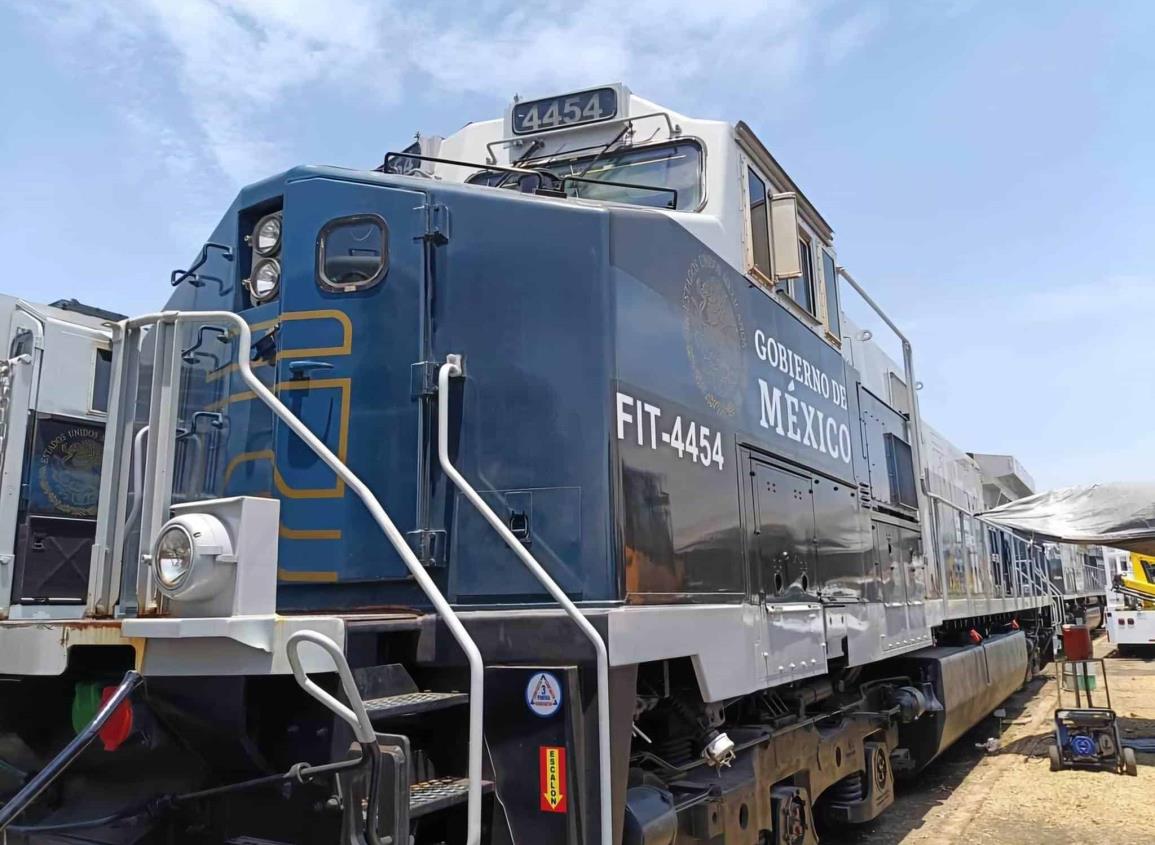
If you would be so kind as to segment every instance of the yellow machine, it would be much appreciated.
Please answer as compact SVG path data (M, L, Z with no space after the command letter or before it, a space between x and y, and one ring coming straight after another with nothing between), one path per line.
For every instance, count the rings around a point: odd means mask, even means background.
M1109 605L1107 617L1109 639L1122 649L1127 646L1155 644L1155 557L1137 553L1121 553L1116 565L1112 589L1109 593Z
M1121 574L1118 578L1116 589L1125 596L1133 599L1143 605L1143 609L1155 609L1155 558L1146 556L1133 552L1130 556L1130 574Z

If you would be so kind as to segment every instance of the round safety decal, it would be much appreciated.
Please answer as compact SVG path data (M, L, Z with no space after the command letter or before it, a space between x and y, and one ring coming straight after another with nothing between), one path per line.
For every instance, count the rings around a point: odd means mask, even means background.
M549 717L556 713L562 703L562 691L560 682L555 675L547 672L539 672L530 677L526 690L526 702L531 711L539 717Z

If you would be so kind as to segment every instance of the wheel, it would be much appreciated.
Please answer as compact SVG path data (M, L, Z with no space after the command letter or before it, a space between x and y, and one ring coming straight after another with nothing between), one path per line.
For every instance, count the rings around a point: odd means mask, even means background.
M1124 747L1122 751L1123 766L1126 774L1132 776L1137 776L1137 763L1134 749L1129 747Z
M1033 648L1029 650L1029 656L1022 685L1020 686L1020 690L1025 688L1030 684L1041 671L1041 660L1039 652L1037 648Z
M1062 759L1060 751L1057 745L1051 745L1048 750L1050 763L1050 771L1059 771L1062 767Z

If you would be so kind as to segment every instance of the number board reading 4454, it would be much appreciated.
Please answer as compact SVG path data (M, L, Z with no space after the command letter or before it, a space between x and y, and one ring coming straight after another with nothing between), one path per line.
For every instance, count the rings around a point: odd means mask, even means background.
M512 132L517 135L529 134L567 127L610 120L617 116L618 108L617 92L612 88L600 88L574 94L517 103L512 108Z

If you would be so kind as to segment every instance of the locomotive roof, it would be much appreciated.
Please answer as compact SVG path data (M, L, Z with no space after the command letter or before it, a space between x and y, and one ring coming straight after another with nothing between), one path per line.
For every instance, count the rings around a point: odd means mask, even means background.
M589 89L532 100L514 98L503 117L471 122L446 138L417 135L417 141L405 151L476 163L475 168L436 163L428 168L428 174L449 181L465 181L485 166L531 166L585 152L598 152L602 155L679 140L698 141L704 148L707 172L711 169L710 160L721 160L728 169L731 152L739 150L754 161L779 191L797 194L800 215L822 241L830 243L834 229L747 123L694 118L634 94L621 82ZM617 99L614 117L595 121L537 127L518 132L514 127L518 116L535 107L547 110L555 103L563 104L596 91L613 91ZM706 195L710 199L712 179L724 178L721 173L706 173ZM717 215L709 202L694 210Z

